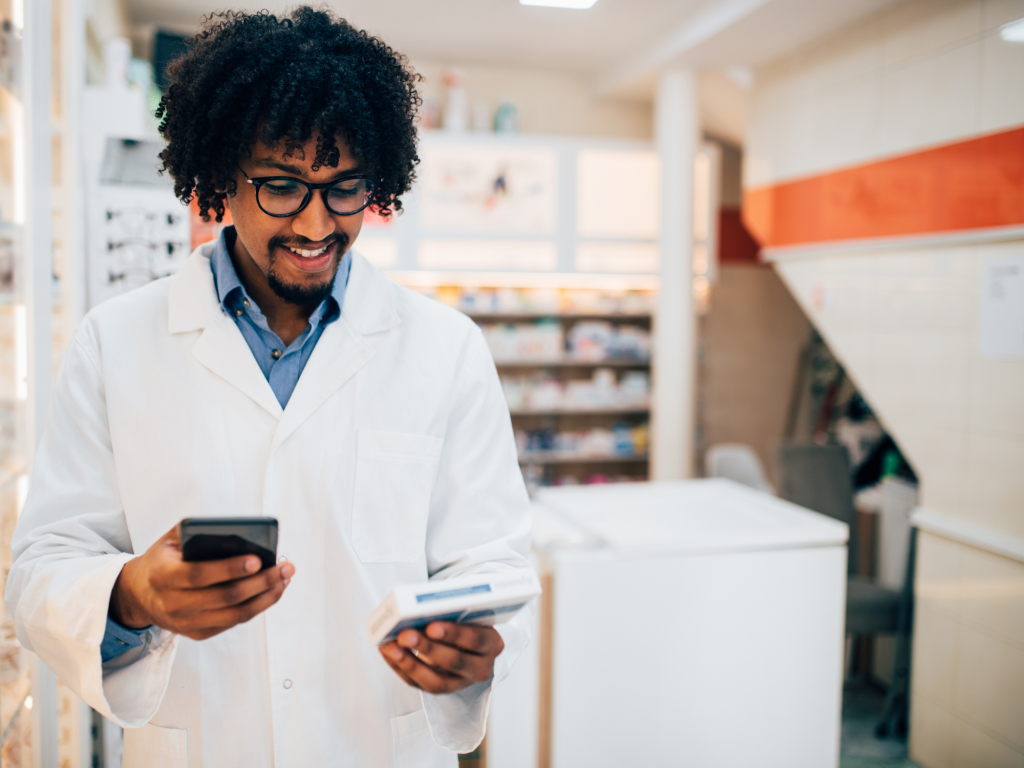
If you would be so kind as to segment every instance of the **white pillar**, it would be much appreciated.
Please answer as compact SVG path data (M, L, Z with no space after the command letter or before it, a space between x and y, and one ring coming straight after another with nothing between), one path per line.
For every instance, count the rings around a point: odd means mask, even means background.
M23 286L27 325L27 367L26 458L30 471L45 422L53 376L52 341L53 282L52 146L53 126L51 107L51 3L26 0L24 8L22 86L25 126L26 197Z
M60 335L66 348L78 323L85 314L87 295L85 204L86 190L83 150L84 141L83 100L86 83L85 69L86 53L86 0L60 0L61 91L61 205L63 213L63 228L61 232L66 258L63 268L61 292L62 312L62 325Z
M668 480L692 477L694 465L695 343L695 319L692 284L693 159L700 139L695 72L681 67L673 67L662 72L659 78L655 106L655 139L661 162L661 184L660 289L654 327L651 480Z
M21 83L25 144L24 157L15 160L24 163L24 253L21 261L26 322L27 384L25 457L30 471L45 421L53 375L52 346L52 281L53 219L51 203L52 166L51 57L52 18L50 1L19 0L21 17L23 21ZM32 716L33 767L38 768L58 766L57 677L34 655L31 668L33 705Z

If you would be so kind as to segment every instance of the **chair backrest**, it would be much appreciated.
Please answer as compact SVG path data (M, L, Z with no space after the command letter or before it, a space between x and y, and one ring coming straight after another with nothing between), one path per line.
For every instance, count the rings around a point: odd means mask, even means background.
M778 448L777 456L780 486L779 494L782 498L845 523L850 527L849 565L851 570L855 567L857 550L854 501L849 456L845 445L785 444Z
M718 444L709 448L705 455L705 472L707 476L725 478L749 487L775 495L775 490L765 473L759 457L750 446L743 444Z

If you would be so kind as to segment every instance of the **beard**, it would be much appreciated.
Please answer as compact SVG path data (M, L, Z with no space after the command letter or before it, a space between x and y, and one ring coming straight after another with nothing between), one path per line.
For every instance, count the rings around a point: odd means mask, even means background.
M276 268L276 250L278 246L287 247L282 240L272 239L269 244L269 268L266 274L270 288L277 296L288 303L303 306L317 306L327 298L332 293L340 264L348 243L348 237L342 233L337 236L332 242L337 244L338 253L333 271L328 279L313 283L300 284L284 281Z

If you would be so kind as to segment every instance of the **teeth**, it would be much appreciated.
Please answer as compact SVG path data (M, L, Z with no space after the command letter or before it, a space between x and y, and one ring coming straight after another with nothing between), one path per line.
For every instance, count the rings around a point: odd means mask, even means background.
M292 252L304 258L313 258L323 254L327 248L326 246L322 248L314 250L312 250L289 248Z

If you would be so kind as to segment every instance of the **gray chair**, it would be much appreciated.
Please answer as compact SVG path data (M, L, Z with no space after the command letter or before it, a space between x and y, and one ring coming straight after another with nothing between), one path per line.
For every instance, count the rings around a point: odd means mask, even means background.
M787 444L779 447L777 454L781 497L799 505L846 523L850 529L848 568L849 575L847 594L846 628L847 634L888 634L897 632L901 593L855 575L858 547L849 456L844 445Z
M906 730L906 694L908 667L914 545L916 537L912 537L906 582L902 590L891 589L855 574L858 546L849 456L845 447L840 445L786 444L779 447L777 454L781 497L806 508L816 511L848 524L850 528L846 616L846 634L851 635L894 634L898 636L895 666L883 717L876 732L883 737L893 728L897 733Z

